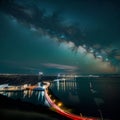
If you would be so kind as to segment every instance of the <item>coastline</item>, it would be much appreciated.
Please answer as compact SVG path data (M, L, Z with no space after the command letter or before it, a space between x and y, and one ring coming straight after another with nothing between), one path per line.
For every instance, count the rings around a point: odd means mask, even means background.
M8 120L10 119L15 120L21 119L24 120L24 119L27 120L34 120L32 119L37 120L37 119L41 120L39 119L46 120L60 120L65 119L63 120L68 120L68 119L62 116L61 116L53 111L52 111L47 107L40 105L35 105L31 103L25 102L22 101L18 99L19 100L10 99L12 98L7 98L6 96L0 95L0 113L3 119Z

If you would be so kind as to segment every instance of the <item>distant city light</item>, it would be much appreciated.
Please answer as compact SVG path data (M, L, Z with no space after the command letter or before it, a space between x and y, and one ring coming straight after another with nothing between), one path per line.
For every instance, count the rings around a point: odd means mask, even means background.
M43 75L43 72L39 72L39 75Z

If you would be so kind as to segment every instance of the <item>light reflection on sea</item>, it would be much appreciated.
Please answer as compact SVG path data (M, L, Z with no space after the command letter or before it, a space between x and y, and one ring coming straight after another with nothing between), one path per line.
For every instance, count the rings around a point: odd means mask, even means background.
M120 98L119 94L120 92L120 84L119 77L78 77L75 79L71 79L55 81L51 82L51 86L50 88L54 95L66 105L67 107L72 109L74 113L78 114L82 114L81 113L86 116L90 116L101 117L108 119L118 118L119 116L118 111L120 108L120 102L119 104Z
M29 90L25 90L23 91L8 91L0 92L0 94L1 94L14 99L19 99L23 101L32 103L38 105L39 104L46 105L46 100L44 96L44 91L37 91Z

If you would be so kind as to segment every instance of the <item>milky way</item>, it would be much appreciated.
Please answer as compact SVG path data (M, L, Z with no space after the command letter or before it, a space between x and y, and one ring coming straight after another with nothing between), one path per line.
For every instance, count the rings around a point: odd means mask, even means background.
M33 31L35 31L45 36L48 36L60 44L63 43L67 46L74 52L77 54L80 52L81 53L85 55L90 55L96 59L103 61L102 63L104 66L104 63L109 63L113 66L118 66L120 62L120 53L119 44L117 44L119 40L114 44L115 43L108 41L107 39L105 43L104 40L89 40L82 30L78 24L74 23L69 23L65 22L68 21L64 18L62 16L63 11L54 10L52 13L48 14L47 9L48 8L42 9L43 8L39 7L40 1L38 2L34 2L31 0L31 2L26 2L23 0L21 2L16 0L14 1L8 0L7 2L3 0L1 3L1 10L6 13L13 18L13 19L18 21L23 24L29 28Z

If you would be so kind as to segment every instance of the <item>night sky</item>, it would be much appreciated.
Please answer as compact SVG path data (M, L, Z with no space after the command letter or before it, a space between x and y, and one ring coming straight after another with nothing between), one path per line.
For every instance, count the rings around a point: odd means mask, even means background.
M0 73L37 74L40 70L45 74L49 74L51 75L59 73L89 74L103 74L101 73L110 74L114 73L119 74L120 72L120 3L116 0L2 0L0 3Z

